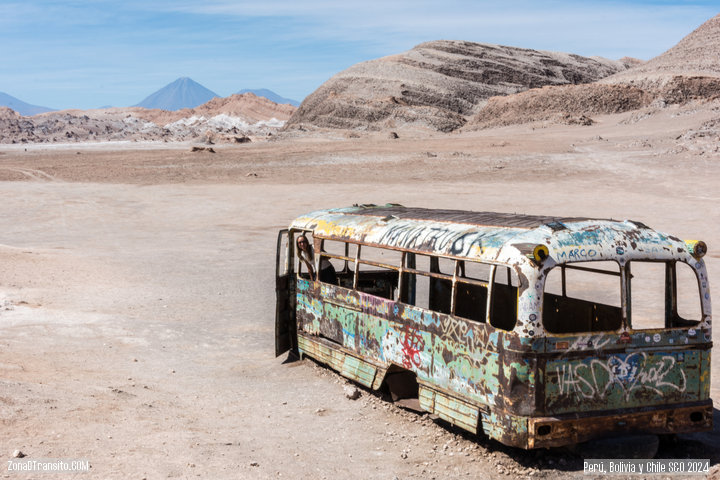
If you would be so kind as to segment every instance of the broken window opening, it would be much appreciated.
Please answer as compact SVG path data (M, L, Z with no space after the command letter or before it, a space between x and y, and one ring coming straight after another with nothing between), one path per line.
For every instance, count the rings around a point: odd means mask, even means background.
M619 263L612 261L597 261L593 262L580 262L569 265L559 265L550 270L546 276L543 300L543 324L549 333L587 333L618 330L622 324L622 311L621 304L622 280Z
M322 255L321 262L325 261L329 261L334 268L337 280L336 284L345 288L352 288L353 285L357 245L345 242L324 239L322 242Z
M394 300L398 289L400 265L402 264L402 253L398 251L358 245L357 256L357 274L355 278L354 288L359 291L386 299Z
M455 315L467 319L478 322L485 323L488 315L488 289L492 271L491 265L474 262L458 261L458 272L455 295Z
M517 320L518 292L519 278L518 280L517 272L509 267L493 266L490 273L491 278L490 287L490 304L489 308L490 312L490 323L493 327L508 331L514 330Z
M635 330L655 329L696 326L702 317L698 279L691 267L681 262L665 262L639 261L635 260L628 263L627 268L629 283L630 299L628 307L631 327Z

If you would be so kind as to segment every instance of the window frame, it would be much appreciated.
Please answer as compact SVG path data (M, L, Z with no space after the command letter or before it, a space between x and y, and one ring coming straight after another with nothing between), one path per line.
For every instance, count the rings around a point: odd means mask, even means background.
M625 261L610 258L601 260L565 263L557 264L542 271L544 278L542 284L542 289L539 293L542 299L542 311L544 317L545 305L546 282L551 271L557 268L561 268L561 295L567 298L566 269L572 269L620 277L620 298L621 326L616 330L608 330L588 332L584 331L556 333L546 329L550 335L583 335L599 333L606 333L610 334L622 331L638 332L656 330L665 330L694 328L702 324L704 316L704 304L702 294L702 288L700 275L693 265L682 259L632 259ZM665 303L670 302L672 318L686 322L685 325L668 325L666 321L664 326L660 327L637 328L633 326L632 317L632 270L631 266L633 262L638 263L657 263L664 264L666 269L665 286ZM693 320L685 319L678 314L677 279L677 263L685 264L691 269L695 277L697 291L700 320ZM611 261L617 263L619 267L618 272L603 270L576 264L589 264L600 261ZM672 274L672 281L668 285L668 274L671 270ZM668 287L670 287L670 297L668 297Z
M394 299L386 299L435 313L452 316L466 321L478 324L487 324L499 330L511 331L515 328L507 330L492 323L493 299L493 287L496 282L496 273L499 268L506 268L509 273L507 277L508 284L514 287L512 277L519 283L520 280L516 271L510 265L499 263L494 263L467 258L460 258L442 255L437 255L427 252L420 252L358 242L354 242L313 235L318 248L326 240L345 244L345 256L320 250L320 254L316 256L316 269L322 257L344 261L346 266L351 267L353 272L352 290L359 292L358 287L358 279L362 273L360 265L365 265L398 272L397 292ZM436 310L415 305L409 298L402 298L408 279L406 274L423 276L436 279L451 281L450 304L450 312L441 312ZM458 293L458 285L462 283L487 288L487 297L484 305L479 308L484 308L483 320L478 320L464 317L456 313ZM400 265L363 259L362 253L363 247L398 252L400 253ZM461 276L461 265L462 261L489 266L489 277L487 281ZM415 255L428 257L430 261L430 271L407 265ZM451 261L453 266L452 274L432 270L438 268L439 259L445 259ZM515 311L514 326L517 326L518 297L514 299ZM355 257L349 255L350 245L356 245ZM433 264L433 259L438 260Z
M633 259L626 262L624 268L626 271L625 278L627 282L627 296L628 300L626 308L628 330L641 332L644 331L692 328L699 326L703 320L703 304L701 282L698 272L688 263L680 259L657 260L653 259ZM665 308L664 317L664 325L660 327L655 326L644 328L637 328L633 326L632 309L632 280L634 276L632 273L632 263L654 263L664 264L665 268L664 289L664 302ZM700 318L696 320L681 318L678 312L677 263L682 263L688 266L692 271L696 281L695 285L697 290L699 312ZM672 325L671 321L681 322L685 322L685 324ZM670 311L668 316L668 308Z

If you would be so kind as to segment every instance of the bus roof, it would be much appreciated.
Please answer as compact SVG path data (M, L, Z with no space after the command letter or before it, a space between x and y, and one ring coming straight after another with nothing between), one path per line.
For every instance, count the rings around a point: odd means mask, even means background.
M678 238L654 230L639 222L577 217L557 217L471 211L411 208L395 204L380 205L356 205L352 207L316 211L299 217L293 221L290 228L313 231L314 235L324 238L400 249L427 254L509 263L516 263L523 258L525 262L538 244L547 246L549 256L557 263L594 260L673 259L688 261L692 258L689 245Z

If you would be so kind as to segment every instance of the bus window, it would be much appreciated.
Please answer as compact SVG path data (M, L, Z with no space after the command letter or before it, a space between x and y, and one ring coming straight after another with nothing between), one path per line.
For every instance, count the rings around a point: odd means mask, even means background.
M675 262L676 276L676 296L677 300L676 313L680 324L685 323L694 324L699 323L702 318L702 314L698 284L698 280L694 269L688 264L681 262Z
M597 261L595 262L580 262L554 267L547 275L543 300L543 323L547 331L553 333L586 333L618 330L622 324L621 299L621 280L619 263L611 261Z
M451 308L452 282L455 261L446 258L406 253L405 270L403 281L403 292L400 301L422 308L442 313L450 314Z
M399 268L401 264L402 257L402 253L398 251L373 247L361 246L359 253L359 263L358 267L356 289L362 292L391 300L395 298L398 286L399 274Z
M311 280L311 269L313 269L314 245L314 238L311 232L301 232L303 231L294 233L295 251L295 270L297 273L298 277ZM307 243L309 251L313 253L308 255L302 252L300 247L305 244Z
M633 329L653 329L689 326L697 324L701 318L700 301L697 277L690 266L681 262L667 262L633 261L628 263L631 297L630 322Z
M409 294L408 298L405 302L424 309L430 309L430 298L431 296L430 277L426 274L430 272L430 257L425 255L413 254L406 255L406 269L416 270L416 272L406 273L405 278L407 282L409 290Z
M353 288L354 267L357 250L357 245L348 243L331 240L323 240L322 249L322 259L330 262L334 267L339 285L346 288Z
M666 264L662 262L633 261L628 263L628 269L630 281L630 324L633 329L651 329L664 328L666 324L665 282L666 270Z
M458 275L456 287L455 314L460 317L479 322L486 322L487 310L487 291L490 275L491 265L473 262L458 261Z
M490 324L494 327L501 329L510 331L516 326L517 318L518 280L516 272L512 268L499 266L495 268L495 276L492 288L491 301Z
M429 257L430 269L432 276L428 277L429 287L428 309L447 314L451 313L452 279L455 268L455 261L450 259L434 256Z

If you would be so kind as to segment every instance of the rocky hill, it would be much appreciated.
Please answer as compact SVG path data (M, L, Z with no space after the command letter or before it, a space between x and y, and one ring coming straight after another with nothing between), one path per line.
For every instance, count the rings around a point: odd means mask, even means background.
M645 63L603 79L598 83L617 84L631 84L647 88L661 87L678 76L691 77L720 77L720 14L704 23L669 50Z
M317 127L368 130L393 129L408 125L424 127L448 133L462 126L485 105L488 98L498 95L506 95L546 85L582 84L591 82L626 69L629 63L598 58L590 58L564 53L550 52L488 44L454 41L435 41L421 44L404 53L357 64L334 76L304 100L298 110L288 122L286 129L297 129Z
M253 93L257 96L266 98L276 103L281 104L289 104L293 106L297 107L301 104L296 100L284 97L278 94L271 90L263 88L258 89L244 89L237 92L237 94Z
M88 110L67 110L28 117L22 116L8 108L0 108L0 143L53 143L136 140L153 141L206 141L223 142L246 141L246 137L264 137L278 130L296 109L290 105L279 105L267 99L249 93L222 98L216 98L196 108L171 111L137 107Z
M706 22L670 49L657 57L589 85L577 85L546 87L504 97L493 97L487 104L469 123L468 128L483 128L545 120L566 123L586 123L591 120L588 116L596 114L617 113L634 110L653 105L685 104L691 101L710 101L720 98L720 14ZM625 64L632 65L630 61L625 60Z

